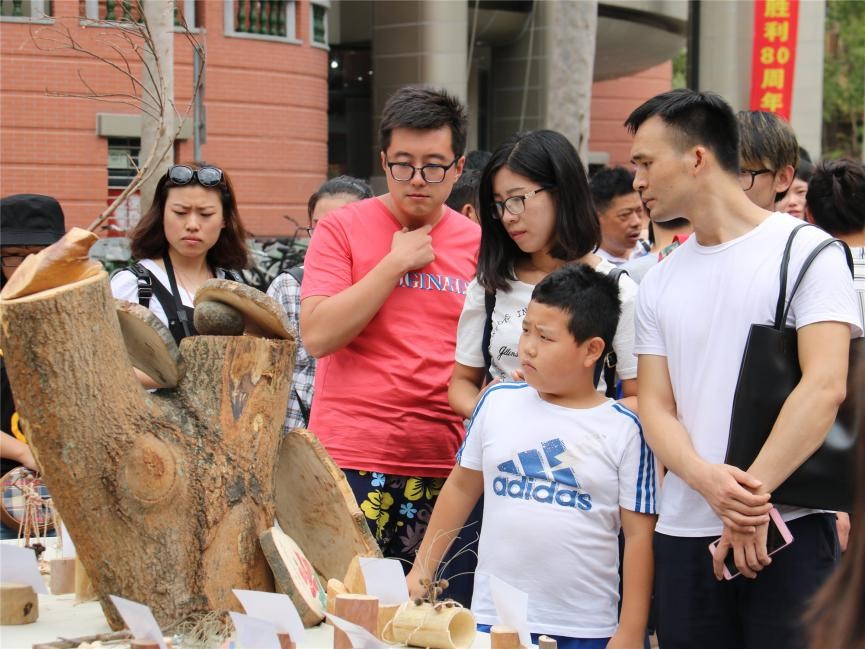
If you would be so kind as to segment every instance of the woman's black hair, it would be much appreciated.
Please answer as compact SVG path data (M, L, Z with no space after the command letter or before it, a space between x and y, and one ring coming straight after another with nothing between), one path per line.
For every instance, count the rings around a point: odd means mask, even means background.
M553 257L565 261L572 261L580 258L596 249L600 242L600 225L593 205L584 167L576 150L566 137L552 130L540 130L514 134L498 147L485 167L480 181L479 194L480 221L482 233L477 274L478 282L489 292L509 290L508 280L516 280L515 265L520 258L528 257L509 236L501 221L494 217L493 179L499 170L505 167L549 190L555 207L554 243L549 252Z
M372 189L368 183L362 179L346 175L341 175L328 180L322 184L310 197L308 201L308 215L311 220L315 209L319 200L325 196L332 196L345 194L353 196L360 200L372 198L374 194Z

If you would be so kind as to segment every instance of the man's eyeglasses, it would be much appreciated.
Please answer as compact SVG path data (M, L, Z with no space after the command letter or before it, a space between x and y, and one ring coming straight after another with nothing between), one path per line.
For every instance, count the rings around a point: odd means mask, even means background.
M763 168L764 169L752 170L746 170L744 169L739 172L739 179L741 187L744 191L748 191L753 187L756 176L767 173L773 173L772 170Z
M493 202L494 209L493 218L499 220L503 218L505 210L512 215L518 216L524 213L525 209L525 201L538 193L550 188L542 187L522 195L511 196L503 201Z
M406 182L411 181L414 177L416 172L420 172L422 178L426 183L435 184L443 182L447 171L456 163L459 158L457 156L449 165L431 164L427 164L420 167L416 167L410 164L403 162L391 162L386 160L386 163L394 180L400 182Z
M175 165L170 167L167 173L168 179L173 185L182 186L189 184L194 181L204 187L214 187L220 184L223 179L223 171L217 167L211 166L205 166L195 169L186 165Z

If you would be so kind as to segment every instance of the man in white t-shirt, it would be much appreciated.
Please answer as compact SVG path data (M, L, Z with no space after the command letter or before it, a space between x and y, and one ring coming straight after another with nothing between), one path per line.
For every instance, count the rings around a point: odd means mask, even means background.
M795 541L768 559L766 543L771 492L821 444L844 397L850 338L861 335L850 273L840 246L830 246L816 258L795 295L787 325L797 327L802 380L787 400L767 442L747 472L724 464L733 398L750 324L771 322L777 297L781 256L790 232L801 222L785 214L772 213L751 202L739 182L738 122L729 106L715 93L676 90L654 97L633 112L625 124L634 135L632 158L637 167L634 184L655 222L683 216L693 224L695 234L645 276L638 296L636 344L640 409L647 441L668 472L663 482L660 516L655 537L656 567L655 591L660 645L666 648L803 647L806 636L799 623L806 602L833 568L838 556L833 515L796 508L780 508ZM813 227L797 234L790 259L789 274L796 277L807 254L828 235ZM722 578L723 558L731 551L742 576L728 582ZM706 546L721 536L714 563Z

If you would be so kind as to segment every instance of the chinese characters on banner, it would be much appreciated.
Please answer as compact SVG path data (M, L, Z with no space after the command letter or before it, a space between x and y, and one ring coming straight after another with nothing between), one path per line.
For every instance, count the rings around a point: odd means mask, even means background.
M798 22L799 0L754 0L754 30L750 106L751 110L761 110L775 113L789 121L791 110Z

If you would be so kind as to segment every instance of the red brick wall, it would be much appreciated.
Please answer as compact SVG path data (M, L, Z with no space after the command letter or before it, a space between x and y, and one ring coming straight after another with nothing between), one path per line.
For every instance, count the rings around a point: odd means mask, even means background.
M592 152L606 152L610 155L609 165L629 165L631 138L622 123L636 107L653 96L671 89L672 85L672 62L667 62L637 74L612 80L594 83L592 92L590 136L589 147Z
M309 2L302 0L297 5L297 35L301 45L224 36L222 2L196 3L202 9L205 31L200 35L206 44L207 62L205 101L207 113L207 141L202 147L202 158L226 169L236 189L242 219L249 230L256 235L290 234L294 226L282 216L289 215L304 223L308 196L325 178L327 163L327 51L309 44ZM0 21L0 196L16 193L44 193L56 197L63 206L68 225L86 226L105 207L107 194L107 140L96 135L96 113L136 113L133 107L74 98L46 96L46 91L83 91L77 71L99 92L118 92L129 85L107 65L70 52L41 52L35 47L30 34L47 36L44 25ZM175 36L175 92L178 109L184 112L192 92L192 50L182 35ZM98 45L99 35L114 30L80 26L77 20L63 18L63 8L75 5L57 2L58 18L85 46L107 51ZM192 139L180 144L178 162L192 159Z

